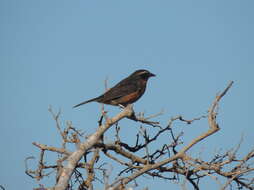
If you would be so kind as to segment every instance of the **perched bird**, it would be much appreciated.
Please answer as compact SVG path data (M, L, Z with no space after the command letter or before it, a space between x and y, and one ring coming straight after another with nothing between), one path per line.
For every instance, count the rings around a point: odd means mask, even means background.
M74 108L87 103L92 102L96 102L117 106L124 106L124 107L136 101L144 94L146 87L147 82L149 78L154 76L156 75L152 73L147 70L138 70L133 73L129 76L121 81L113 87L100 96L91 99L80 103L74 106Z

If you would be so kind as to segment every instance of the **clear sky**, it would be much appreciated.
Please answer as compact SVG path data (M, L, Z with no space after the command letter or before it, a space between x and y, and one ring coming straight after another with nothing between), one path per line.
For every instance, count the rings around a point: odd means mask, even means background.
M78 109L71 109L75 104L98 95L104 91L104 79L107 77L111 86L137 69L147 69L158 75L149 81L146 93L135 105L135 111L144 111L148 115L164 110L165 114L157 119L165 126L170 117L180 114L190 119L205 113L217 92L225 88L230 80L235 80L234 86L221 102L218 119L221 127L220 131L192 150L193 152L202 150L204 155L209 155L219 149L226 150L239 142L241 134L245 135L241 153L245 153L253 147L254 67L254 0L185 0L181 1L165 0L154 1L150 0L128 1L111 0L105 1L71 0L0 0L0 7L0 106L1 129L0 138L0 147L1 151L0 162L0 184L9 190L20 189L31 189L37 184L24 173L24 159L28 156L38 156L38 151L31 143L35 141L50 145L60 145L60 138L54 127L54 123L47 109L51 105L55 110L62 109L62 123L70 119L76 127L90 133L96 129L100 105L95 103L88 104ZM190 128L184 127L186 142L200 134L207 126L206 121L194 125ZM139 124L129 121L123 121L123 131L134 135ZM162 181L150 180L149 188L154 189L160 185L161 189L166 189L170 186L175 187L172 183ZM115 107L108 106L109 116L115 115L119 109ZM218 188L217 184L213 183L204 189L212 190ZM134 143L133 135L129 135L126 141L130 143ZM106 135L110 136L110 130Z

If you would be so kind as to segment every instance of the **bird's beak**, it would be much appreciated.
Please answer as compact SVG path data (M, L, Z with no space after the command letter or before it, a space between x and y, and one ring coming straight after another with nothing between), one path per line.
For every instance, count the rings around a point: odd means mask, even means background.
M150 77L155 77L156 75L152 73L150 73Z

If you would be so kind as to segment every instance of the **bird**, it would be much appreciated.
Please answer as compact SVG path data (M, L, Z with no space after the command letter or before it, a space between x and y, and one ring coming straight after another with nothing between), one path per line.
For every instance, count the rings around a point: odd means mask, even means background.
M96 102L115 106L125 107L129 104L131 104L137 101L144 93L146 89L148 79L151 77L155 77L156 75L144 69L141 69L137 70L131 74L126 78L122 80L103 94L99 96L80 103L72 107L75 108L85 104L92 102Z

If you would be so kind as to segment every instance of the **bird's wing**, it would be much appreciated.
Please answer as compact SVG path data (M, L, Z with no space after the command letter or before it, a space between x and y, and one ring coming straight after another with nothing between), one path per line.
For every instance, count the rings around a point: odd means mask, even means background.
M138 90L138 86L136 82L137 81L129 80L125 80L120 82L110 89L103 95L103 101L108 101L112 100L117 99L128 94L135 92Z

